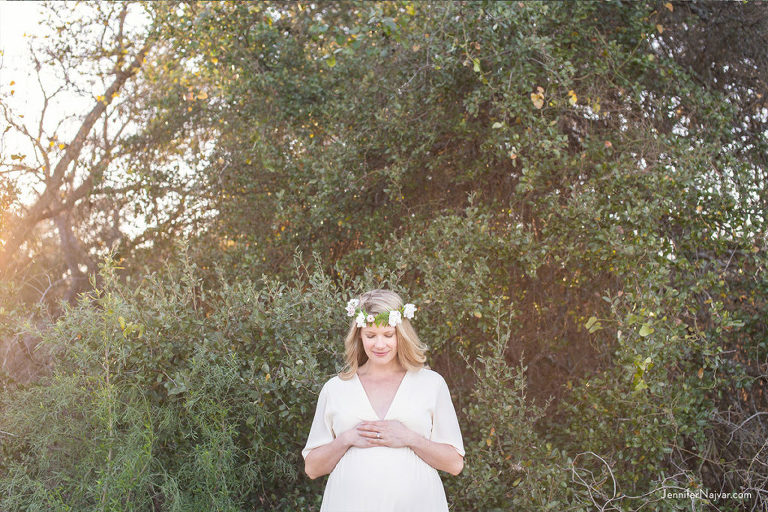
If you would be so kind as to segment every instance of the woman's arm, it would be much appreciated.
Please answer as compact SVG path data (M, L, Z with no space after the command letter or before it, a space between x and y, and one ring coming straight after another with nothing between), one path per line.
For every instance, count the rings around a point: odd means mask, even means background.
M331 442L313 449L309 452L305 458L305 473L312 479L328 474L332 471L349 448L353 446L364 448L373 446L368 439L360 434L356 427L342 433Z
M436 469L445 471L455 476L459 474L463 468L463 458L452 445L443 443L434 442L420 435L416 435L409 447L422 459L428 464Z
M434 442L411 430L399 421L395 420L378 420L380 421L362 422L356 429L369 441L372 446L409 447L425 462L436 469L445 471L455 476L463 470L463 457L451 444Z
M328 474L333 470L338 462L352 444L348 439L349 437L346 432L337 437L330 443L312 449L305 458L305 473L312 479Z

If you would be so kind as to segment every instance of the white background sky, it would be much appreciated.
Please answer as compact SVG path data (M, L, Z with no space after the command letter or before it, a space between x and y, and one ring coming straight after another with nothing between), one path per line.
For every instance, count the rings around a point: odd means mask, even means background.
M0 93L0 97L15 114L24 114L24 119L16 120L23 123L36 135L43 98L30 55L29 44L33 37L42 38L51 32L48 27L40 24L45 18L42 12L44 7L42 2L26 1L0 1ZM45 121L46 136L51 134L58 121L74 112L81 112L91 108L94 99L64 92L49 103ZM11 154L23 154L31 156L26 162L34 162L33 149L28 139L10 130L0 142L0 154L7 160ZM33 203L44 185L29 175L15 175L21 201L28 205ZM43 66L42 79L48 93L56 89L59 78L52 73L49 66ZM74 132L80 126L76 119L61 126L56 134L65 143ZM134 226L126 226L125 232L137 233L142 230ZM93 93L94 97L103 91L103 87L97 85ZM0 117L0 134L5 128L5 122ZM77 9L77 2L67 2L73 9ZM11 89L15 93L10 96Z
M24 1L0 1L0 61L0 91L13 110L24 115L28 122L37 119L36 114L40 111L41 100L39 88L34 76L33 67L30 63L28 45L31 35L42 33L42 27L38 24L42 19L42 2ZM29 143L9 133L5 140L5 147L0 147L0 151L5 155L17 153L29 153ZM32 183L19 183L24 202L28 202L32 197ZM0 120L0 131L4 130L5 121ZM8 96L11 90L15 91L13 96Z
M45 19L43 2L0 0L0 51L4 53L0 57L0 97L14 113L25 115L21 121L36 135L43 99L30 56L29 45L32 37L43 38L48 34L56 33L40 23ZM77 121L67 122L56 130L56 123L69 115L90 110L96 97L104 91L104 84L95 84L91 98L65 91L49 103L45 121L45 137L50 136L54 131L59 140L66 143L80 125ZM33 150L30 141L10 130L0 142L0 154L7 160L9 155L16 154L29 155L34 162ZM42 192L42 184L30 176L16 178L21 201L28 205L34 202L38 193ZM120 226L123 232L133 236L143 231L147 225L141 218L133 218ZM49 95L61 80L44 64L42 71L43 83ZM135 27L141 26L147 20L140 13L130 17L128 23ZM77 10L79 2L62 2L73 10ZM5 121L0 119L0 134L5 128ZM186 163L182 160L177 163L184 169ZM13 96L9 96L11 90L15 90Z
M3 0L0 4L0 48L4 53L3 59L5 66L19 65L26 50L26 44L23 37L24 33L34 33L38 28L37 24L40 19L41 3L29 1L16 1L12 2Z
M0 69L0 86L4 92L10 88L9 84L12 79L21 87L13 87L16 91L15 95L24 96L25 88L32 68L29 64L27 44L29 40L24 35L39 33L41 29L38 23L42 18L41 14L42 6L41 2L0 1L0 50L4 53L0 57L2 65Z

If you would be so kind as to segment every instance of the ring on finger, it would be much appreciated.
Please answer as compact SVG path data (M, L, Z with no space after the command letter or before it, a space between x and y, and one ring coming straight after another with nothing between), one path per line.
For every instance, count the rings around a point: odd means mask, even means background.
M381 433L379 432L377 432L377 438L380 439L381 439Z

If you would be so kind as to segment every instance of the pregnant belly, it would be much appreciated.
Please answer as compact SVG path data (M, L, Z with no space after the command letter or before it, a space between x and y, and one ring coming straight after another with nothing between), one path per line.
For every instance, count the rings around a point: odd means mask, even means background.
M409 448L396 448L382 447L362 448L352 447L345 454L331 473L326 488L324 496L323 510L336 511L391 510L401 511L412 510L426 511L437 510L447 510L443 486L437 471L421 459Z

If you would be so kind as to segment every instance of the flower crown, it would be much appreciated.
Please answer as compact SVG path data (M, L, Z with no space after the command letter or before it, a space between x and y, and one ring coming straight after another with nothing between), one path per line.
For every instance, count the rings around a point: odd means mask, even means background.
M347 316L351 317L356 316L356 323L357 327L366 327L368 323L373 323L377 326L386 323L390 326L395 326L401 323L403 317L410 319L414 317L414 313L417 309L415 305L410 303L406 304L398 310L385 311L375 315L368 313L359 307L359 299L351 299L346 305Z

